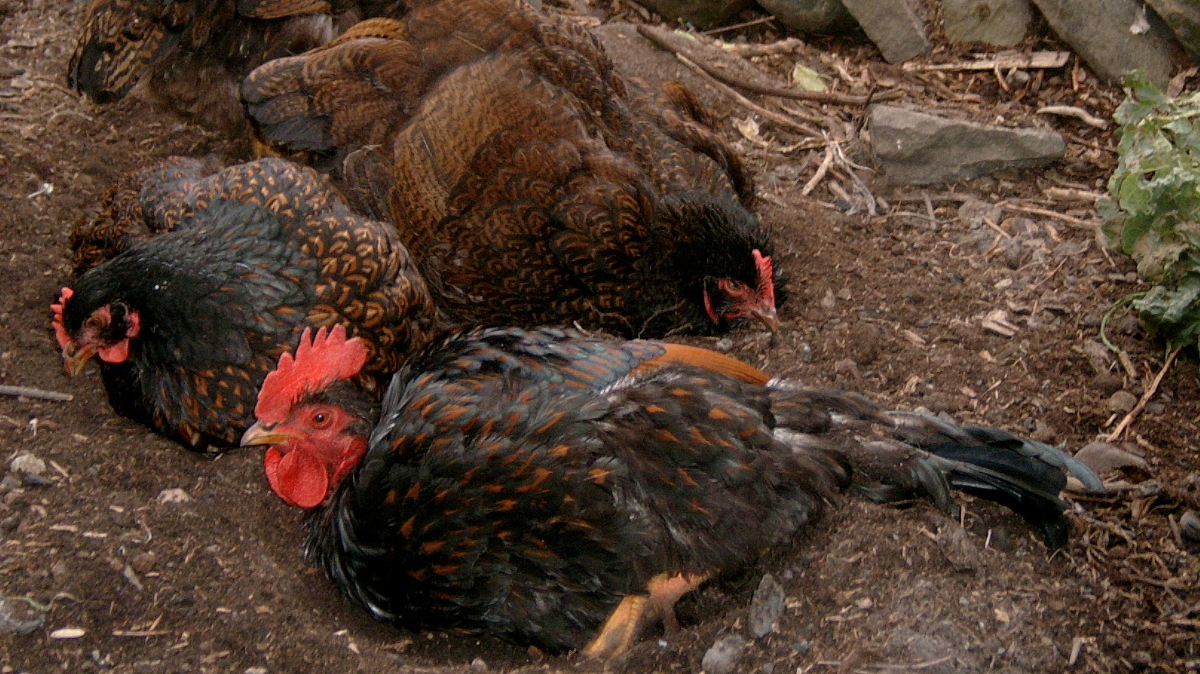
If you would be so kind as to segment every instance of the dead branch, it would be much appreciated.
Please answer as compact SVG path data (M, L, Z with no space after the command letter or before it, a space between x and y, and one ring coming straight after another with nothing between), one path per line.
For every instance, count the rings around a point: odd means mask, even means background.
M896 99L903 95L903 91L893 90L878 92L868 96L831 93L790 90L760 85L731 78L717 69L695 60L698 57L694 54L686 55L684 51L672 45L664 33L669 32L652 26L638 25L638 32L656 46L681 58L690 58L697 67L711 77L729 86L738 88L757 94L829 104L864 106L872 102L881 102Z

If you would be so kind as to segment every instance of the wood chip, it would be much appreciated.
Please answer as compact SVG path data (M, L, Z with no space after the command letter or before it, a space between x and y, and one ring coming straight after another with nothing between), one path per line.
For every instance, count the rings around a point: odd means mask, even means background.
M988 313L982 321L981 326L983 329L1005 337L1013 337L1019 331L1019 327L1009 321L1007 311L1001 309L997 309Z
M940 64L905 63L902 68L907 71L986 71L998 69L1051 69L1065 66L1070 56L1070 52L1062 51L1042 51L1029 54L1012 53L1008 54L999 54L991 58Z

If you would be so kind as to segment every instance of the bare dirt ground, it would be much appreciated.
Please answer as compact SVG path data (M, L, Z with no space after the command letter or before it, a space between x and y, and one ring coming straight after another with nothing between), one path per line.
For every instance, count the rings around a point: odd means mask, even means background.
M490 639L453 634L407 634L370 620L302 560L300 516L269 494L257 452L233 452L213 462L198 458L111 413L95 373L67 379L49 330L50 305L68 274L67 233L75 219L94 212L104 188L122 173L168 155L215 153L230 162L247 157L248 147L131 101L100 109L65 90L63 79L81 3L5 0L0 13L0 383L70 392L70 403L0 398L0 477L15 456L29 451L49 464L40 480L7 473L0 489L0 625L31 627L29 634L0 633L1 672L464 672L598 669L573 657L551 658ZM1164 349L1128 318L1115 317L1109 333L1130 355L1132 371L1095 350L1102 315L1113 302L1138 288L1132 262L1098 247L1091 202L1061 200L1073 190L1100 191L1115 161L1115 138L1071 119L1036 117L1031 112L1048 103L1080 105L1103 117L1120 101L1120 92L1071 65L1004 88L993 74L914 75L882 63L869 46L843 38L815 42L795 54L764 59L760 66L784 74L797 59L831 76L841 91L856 79L904 89L906 104L979 119L1054 127L1068 138L1067 159L1043 170L998 175L949 188L899 190L863 171L873 193L887 202L880 215L847 214L831 183L850 189L844 173L831 172L808 198L800 195L825 150L778 150L803 139L765 123L757 140L738 140L758 176L761 216L774 228L795 295L782 310L785 328L775 337L740 332L717 344L775 374L860 390L900 408L919 407L1025 433L1078 450L1114 423L1107 401L1118 389L1139 395L1161 363ZM774 632L750 643L734 672L1182 672L1200 669L1200 564L1173 522L1200 499L1198 363L1193 348L1170 369L1149 409L1132 426L1126 445L1149 461L1149 470L1117 477L1139 488L1101 496L1077 496L1072 544L1051 554L1021 520L989 504L966 500L966 542L953 543L954 523L924 503L903 511L845 499L788 550L774 552L753 569L702 589L680 606L681 632L649 638L610 668L631 672L697 672L707 648L726 634L747 635L748 606L764 571L784 585L786 608ZM858 128L863 110L806 107L828 129ZM747 110L709 91L731 137ZM1012 337L983 329L992 311L1005 310ZM647 70L663 69L616 46L617 62ZM761 27L745 33L753 40L778 38ZM188 500L170 503L163 490L184 490ZM1026 48L1059 47L1048 38L1035 38ZM992 212L964 200L1008 206Z

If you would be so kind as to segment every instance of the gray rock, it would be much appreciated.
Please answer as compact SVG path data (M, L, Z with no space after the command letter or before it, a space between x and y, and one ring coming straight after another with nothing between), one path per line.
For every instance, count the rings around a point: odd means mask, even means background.
M856 20L889 63L898 63L930 50L932 45L926 36L923 20L907 0L842 0L847 10Z
M1137 468L1149 471L1149 465L1145 459L1108 443L1097 441L1085 446L1075 454L1075 459L1089 468L1096 474L1100 475L1124 468Z
M957 42L981 42L998 46L1009 47L1017 45L1024 37L1032 15L1029 0L942 0L945 35L951 40Z
M752 0L637 0L638 3L668 19L677 19L691 24L700 29L712 28L728 20L751 5Z
M879 105L871 109L870 120L873 148L876 159L893 183L920 184L953 182L978 177L1004 168L1025 168L1041 166L1062 158L1065 153L1065 142L1061 134L1032 128L1010 129L957 121L891 106Z
M1078 53L1103 80L1118 83L1125 72L1140 68L1152 82L1161 89L1166 87L1172 66L1168 47L1173 40L1169 30L1157 17L1149 17L1149 29L1139 33L1130 30L1143 23L1142 4L1136 0L1033 0L1053 30Z
M1147 4L1160 16L1175 35L1180 43L1196 58L1200 58L1200 5L1194 0L1146 0Z
M1128 413L1135 407L1138 401L1138 397L1125 390L1119 390L1111 395L1106 404L1108 411L1116 413Z
M752 598L749 612L748 627L750 635L755 639L759 639L776 630L778 621L782 617L784 610L785 593L783 588L770 573L764 575Z
M708 674L731 674L738 670L738 665L745 653L748 643L743 637L736 635L729 635L718 640L708 649L702 660L702 668Z
M45 461L34 455L29 453L22 453L14 458L10 464L10 470L15 473L26 475L40 476L45 472L46 466Z
M157 502L161 504L181 504L191 501L190 495L184 490L180 488L171 488L162 490L157 497Z
M25 597L0 597L0 634L13 633L22 635L29 634L41 627L45 620L45 612L35 609L34 603Z
M1182 515L1179 522L1181 530L1181 534L1184 539L1192 543L1200 543L1200 516L1197 516L1196 512L1189 510Z
M937 546L956 571L965 572L972 572L977 570L983 563L982 553L978 546L973 542L963 527L956 523L951 522L942 527L937 537Z
M852 29L856 23L841 0L759 0L759 5L787 27L801 33L839 33Z

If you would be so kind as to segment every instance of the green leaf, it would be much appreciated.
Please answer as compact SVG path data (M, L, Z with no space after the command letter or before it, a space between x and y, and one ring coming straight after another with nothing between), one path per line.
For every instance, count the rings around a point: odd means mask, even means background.
M806 91L823 92L827 90L827 86L825 82L828 78L802 64L798 64L793 68L791 76L793 85L802 90Z
M1113 116L1121 124L1117 166L1107 185L1110 197L1097 202L1097 211L1104 219L1103 232L1107 238L1135 260L1142 278L1156 285L1133 303L1146 326L1174 346L1196 342L1200 332L1200 91L1172 99L1137 74L1125 80L1127 97Z

